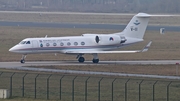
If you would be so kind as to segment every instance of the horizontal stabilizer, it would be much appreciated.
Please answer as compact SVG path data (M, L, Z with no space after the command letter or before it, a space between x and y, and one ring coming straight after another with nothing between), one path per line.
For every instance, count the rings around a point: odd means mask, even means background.
M152 15L144 13L139 13L135 16L139 18L143 18L156 17L174 17L172 16L176 17L174 16L180 16L180 15L160 15L162 14L156 15Z
M138 13L136 16L136 17L141 18L148 18L152 16L153 15L151 15L144 13Z
M84 50L80 51L67 51L64 53L69 54L89 54L100 53L98 54L103 53L137 53L144 52L148 51L148 49L150 46L152 42L151 40L142 50L126 51L97 51L99 50L95 51L87 51L89 50L82 51Z
M150 41L142 50L142 52L144 52L148 51L148 50L152 43L152 41Z

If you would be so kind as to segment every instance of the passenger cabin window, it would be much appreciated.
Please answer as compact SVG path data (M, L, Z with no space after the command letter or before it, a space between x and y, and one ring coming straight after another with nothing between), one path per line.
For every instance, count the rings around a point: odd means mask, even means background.
M58 44L54 43L53 42L53 46L56 46Z
M30 44L30 41L27 41L26 44Z
M64 46L64 42L63 44L61 41L60 46Z
M74 42L74 45L77 46L79 44L76 42Z
M81 42L81 45L85 45L85 42Z
M69 46L72 44L69 42L66 44Z

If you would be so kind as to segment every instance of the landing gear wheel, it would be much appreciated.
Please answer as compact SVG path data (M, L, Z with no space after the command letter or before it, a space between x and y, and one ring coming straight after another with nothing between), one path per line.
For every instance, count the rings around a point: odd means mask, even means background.
M83 63L85 61L84 57L79 57L78 61L81 63Z
M22 59L20 62L23 64L25 63L25 60Z
M93 61L92 59L93 63L99 63L99 59L93 59Z

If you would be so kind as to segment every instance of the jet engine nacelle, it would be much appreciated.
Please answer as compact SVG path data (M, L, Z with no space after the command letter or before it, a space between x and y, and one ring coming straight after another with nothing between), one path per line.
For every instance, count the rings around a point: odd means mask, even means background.
M99 34L82 34L82 36L94 36Z
M120 44L121 43L124 43L128 40L123 36L120 36L121 40Z
M94 42L100 45L110 45L117 44L121 44L125 42L126 42L126 38L123 36L121 36L113 34L103 35L105 34L83 34L82 36L86 37L90 37L94 39L92 40L96 41Z

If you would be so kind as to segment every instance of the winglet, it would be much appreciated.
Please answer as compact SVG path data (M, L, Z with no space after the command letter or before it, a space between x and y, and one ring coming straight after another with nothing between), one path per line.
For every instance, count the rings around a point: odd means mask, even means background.
M149 50L147 49L151 46L152 42L151 40L141 51L141 52L145 52Z

